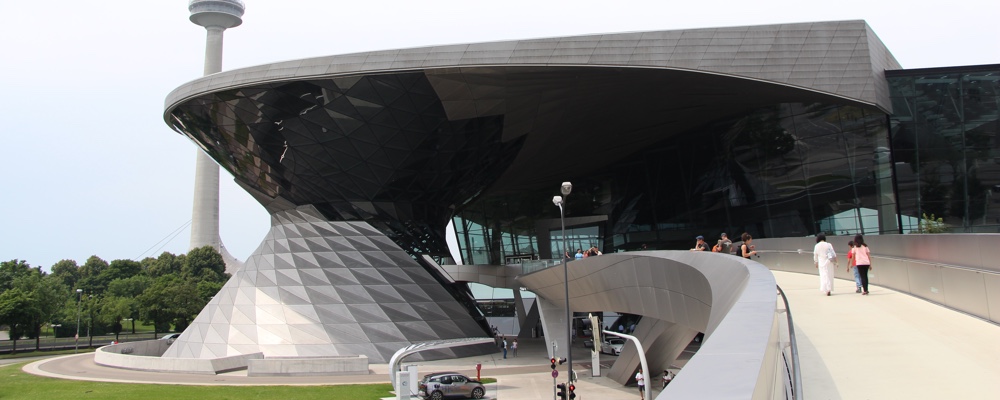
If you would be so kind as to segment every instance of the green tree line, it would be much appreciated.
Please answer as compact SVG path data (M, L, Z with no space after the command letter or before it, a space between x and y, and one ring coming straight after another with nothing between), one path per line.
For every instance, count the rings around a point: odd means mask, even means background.
M210 246L204 246L180 255L164 252L157 258L148 257L140 261L121 259L108 262L95 255L88 258L81 266L74 260L64 259L52 265L50 274L19 259L0 262L0 326L8 326L11 339L15 341L22 338L37 339L41 334L42 328L50 324L61 325L58 336L73 336L79 323L81 335L119 334L125 329L133 329L137 320L152 326L157 333L170 331L171 324L176 332L184 329L231 276L225 272L225 264L220 253ZM125 327L122 322L130 322L133 326Z

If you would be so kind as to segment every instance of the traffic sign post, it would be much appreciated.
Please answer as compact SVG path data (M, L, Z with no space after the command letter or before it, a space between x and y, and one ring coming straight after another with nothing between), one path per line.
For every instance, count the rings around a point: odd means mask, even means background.
M555 360L553 357L552 362L552 373L551 373L553 380L553 400L558 400L556 392L556 388L557 382L556 378L558 377L558 372L555 368Z

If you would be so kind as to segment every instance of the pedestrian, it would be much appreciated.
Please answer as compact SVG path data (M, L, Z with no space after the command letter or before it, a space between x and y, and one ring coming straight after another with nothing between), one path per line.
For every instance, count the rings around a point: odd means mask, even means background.
M663 373L663 389L665 389L669 383L670 383L673 378L672 373L668 370L665 369Z
M512 352L512 356L516 358L517 356L517 354L518 342L516 338L514 338L511 347Z
M575 259L581 259L585 257L585 256L583 253L582 249L578 249L575 255Z
M849 248L849 252L847 254L848 262L847 271L850 273L853 269L853 275L855 280L856 286L856 293L862 293L862 287L860 275L855 262L856 261L853 256L853 250L855 246L854 241L849 241L848 244Z
M819 233L816 237L816 243L813 253L814 264L818 268L820 284L820 290L830 297L834 284L834 272L837 261L836 254L831 244L826 241L826 237L824 233Z
M508 349L507 351L508 345L507 340L504 338L502 342L503 354L503 358L506 359L507 359L507 355Z
M751 244L752 240L752 236L746 232L741 235L741 239L743 243L740 247L740 255L744 258L749 259L758 253L754 250L754 246Z
M640 394L640 400L644 400L644 387L645 387L643 371L641 366L635 376L636 381L637 383Z
M705 241L703 236L700 235L696 237L696 242L695 246L690 250L695 251L706 251L710 249Z
M720 236L720 238L717 243L716 247L720 253L727 254L732 254L732 241L728 239L727 234L723 232Z
M860 277L860 281L862 289L862 295L868 295L869 291L868 271L874 270L871 265L870 251L861 234L857 234L854 239L855 246L852 250L854 261Z

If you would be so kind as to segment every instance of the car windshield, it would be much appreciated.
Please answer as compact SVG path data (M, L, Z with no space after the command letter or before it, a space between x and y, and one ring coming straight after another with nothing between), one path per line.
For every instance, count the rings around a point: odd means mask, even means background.
M620 339L611 339L610 341L609 339L609 344L616 345L620 345L624 344L624 340Z

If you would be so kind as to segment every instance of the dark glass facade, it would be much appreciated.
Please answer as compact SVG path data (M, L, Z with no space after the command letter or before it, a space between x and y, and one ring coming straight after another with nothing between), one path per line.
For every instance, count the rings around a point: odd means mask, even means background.
M891 118L893 155L898 188L898 197L904 233L916 230L917 221L925 214L943 219L946 229L953 232L1000 232L1000 144L996 135L1000 129L1000 65L976 66L887 71L886 75L890 85L894 112Z
M332 221L367 221L412 254L448 255L443 230L454 207L479 193L508 167L521 144L520 140L501 141L503 117L495 115L478 118L448 118L442 102L423 73L411 72L272 83L223 91L195 98L177 107L171 114L173 128L190 136L241 183L259 198L282 200L263 203L270 208L312 204Z
M471 68L428 72L402 72L259 84L192 97L170 113L175 130L190 135L272 211L312 204L332 221L366 220L412 254L448 255L443 226L451 219L455 226L463 263L493 265L559 257L563 246L573 252L596 245L605 253L638 249L687 249L703 234L711 244L724 231L736 240L743 231L757 237L907 233L915 230L921 214L935 214L954 232L996 232L1000 226L1000 156L997 142L999 65L886 72L894 110L892 116L876 106L788 86L673 70L552 67ZM552 198L564 180L575 185L565 204L565 236Z
M566 203L566 233L571 251L596 245L604 252L626 251L645 247L649 249L680 249L692 247L696 235L705 235L711 243L723 231L735 238L745 231L756 237L782 237L818 234L895 233L899 231L893 194L886 114L878 109L852 105L809 103L780 103L754 109L744 114L719 120L665 138L626 156L566 177L575 186ZM558 258L561 234L558 208L551 203L552 196L559 194L560 181L553 181L550 187L503 196L487 196L461 210L455 220L464 263L495 264L508 262L513 257Z

